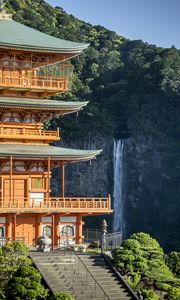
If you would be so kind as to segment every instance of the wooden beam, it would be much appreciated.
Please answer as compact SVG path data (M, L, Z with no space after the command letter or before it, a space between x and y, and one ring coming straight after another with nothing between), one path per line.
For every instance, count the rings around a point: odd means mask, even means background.
M49 156L48 158L48 186L47 193L47 197L48 203L50 200L50 179L51 165L51 161Z
M42 216L41 214L37 214L36 217L36 221L35 236L35 243L37 246L37 240L41 235L42 237Z
M15 242L16 238L16 214L14 214L13 219L14 219L13 222L13 239Z
M6 217L6 238L7 242L11 241L12 239L12 216L11 214L7 214Z
M82 224L83 226L82 215L80 214L77 215L76 230L76 243L78 244L82 244L82 237L83 239L82 230Z
M10 205L12 202L12 182L13 184L12 179L13 168L12 161L12 156L10 156L10 194L9 192L10 198Z
M54 250L55 242L55 223L54 214L52 214L52 237L51 235L52 241L52 252Z
M60 247L60 218L61 214L60 213L56 213L55 216L55 246Z
M63 199L65 196L65 165L63 161L62 163L62 195L61 195Z

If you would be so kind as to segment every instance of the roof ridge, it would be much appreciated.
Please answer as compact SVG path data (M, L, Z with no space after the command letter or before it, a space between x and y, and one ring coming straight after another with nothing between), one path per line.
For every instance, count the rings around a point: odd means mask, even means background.
M49 35L38 30L13 20L2 18L0 18L0 47L9 48L19 49L23 49L27 51L33 50L40 51L44 51L64 53L79 53L85 49L89 46L89 44L80 42L76 42L62 39L54 36Z

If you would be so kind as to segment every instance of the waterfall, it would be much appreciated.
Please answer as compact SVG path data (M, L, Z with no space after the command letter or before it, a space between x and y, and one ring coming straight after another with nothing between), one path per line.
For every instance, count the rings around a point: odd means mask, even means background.
M113 227L113 232L122 231L123 228L122 219L123 208L122 199L123 171L123 149L124 147L123 140L114 140L113 158L114 174L114 187L113 191L114 205L114 210Z

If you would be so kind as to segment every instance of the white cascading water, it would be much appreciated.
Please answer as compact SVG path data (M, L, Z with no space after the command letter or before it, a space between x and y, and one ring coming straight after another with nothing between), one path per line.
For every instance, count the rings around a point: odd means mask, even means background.
M114 140L113 158L114 172L114 188L113 192L114 204L114 209L113 228L113 232L123 231L121 230L123 229L122 218L123 207L122 200L122 195L123 175L123 149L124 147L123 140Z

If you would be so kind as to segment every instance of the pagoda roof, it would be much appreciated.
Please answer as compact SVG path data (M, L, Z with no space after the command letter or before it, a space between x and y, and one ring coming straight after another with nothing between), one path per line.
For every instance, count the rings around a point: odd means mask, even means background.
M37 110L45 110L58 111L62 111L73 112L78 111L88 104L88 102L70 102L53 100L43 99L39 99L21 98L1 97L0 98L0 107L11 108L22 108Z
M57 38L41 32L19 23L11 19L0 19L0 48L6 48L21 50L26 50L46 52L67 53L79 53L88 47L88 44L82 43L73 42Z
M37 160L44 159L49 157L53 160L72 161L73 162L81 161L85 161L93 159L98 155L100 154L102 150L81 150L64 148L52 146L33 145L17 144L1 144L0 147L0 158L9 158L11 155L13 158L22 159L39 159Z

